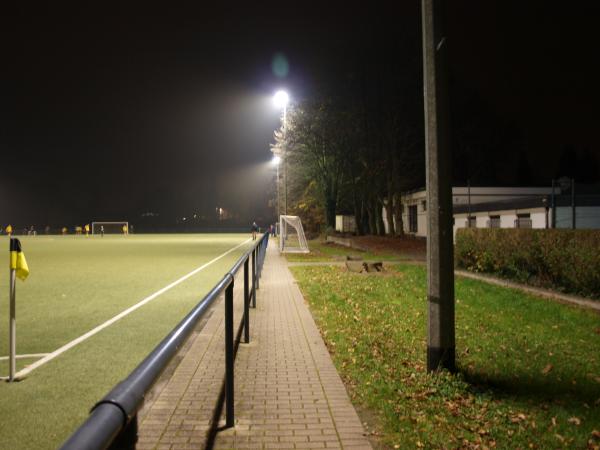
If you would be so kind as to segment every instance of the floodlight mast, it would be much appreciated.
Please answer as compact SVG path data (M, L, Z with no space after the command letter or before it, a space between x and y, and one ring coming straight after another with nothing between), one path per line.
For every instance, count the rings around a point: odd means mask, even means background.
M282 130L283 134L283 144L282 149L283 167L284 189L284 214L287 215L288 214L287 205L287 159L286 144L285 140L286 136L286 125L287 105L289 101L289 96L287 92L283 90L278 90L275 94L273 98L274 104L279 108L283 108Z
M271 161L272 164L276 166L276 184L277 206L277 211L276 218L278 219L280 212L280 204L279 173L279 167L281 160L281 159L278 155L274 155Z

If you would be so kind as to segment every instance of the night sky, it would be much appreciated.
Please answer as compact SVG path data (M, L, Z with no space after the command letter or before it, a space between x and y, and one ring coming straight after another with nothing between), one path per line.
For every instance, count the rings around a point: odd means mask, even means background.
M366 2L360 7L347 2L322 5L305 2L211 6L198 3L193 7L99 9L94 7L38 9L27 7L3 14L0 19L2 59L0 110L0 143L3 166L0 179L0 223L69 226L94 220L128 220L135 224L144 213L158 213L165 224L185 216L210 214L218 206L239 213L240 221L269 216L266 200L274 188L274 169L268 165L273 131L279 124L279 112L271 104L272 93L284 86L296 100L312 96L323 78L334 79L366 38L379 58L397 58L420 69L420 55L397 55L389 41L408 39L420 49L420 5L419 1L387 3ZM560 173L559 161L568 147L574 159L585 153L598 156L598 82L600 78L596 31L600 11L591 1L551 6L544 2L504 2L452 1L447 16L452 84L467 90L494 116L518 129L526 145L520 149L532 170L532 182L547 184ZM289 71L276 74L272 66L278 54L288 61Z

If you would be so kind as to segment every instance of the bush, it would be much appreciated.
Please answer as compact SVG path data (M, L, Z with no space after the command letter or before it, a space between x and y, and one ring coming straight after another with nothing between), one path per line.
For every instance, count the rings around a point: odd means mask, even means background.
M507 278L539 286L553 288L594 298L600 298L600 230L524 229L487 229L465 228L457 230L455 252L455 263L457 267L464 268L471 271L492 273Z

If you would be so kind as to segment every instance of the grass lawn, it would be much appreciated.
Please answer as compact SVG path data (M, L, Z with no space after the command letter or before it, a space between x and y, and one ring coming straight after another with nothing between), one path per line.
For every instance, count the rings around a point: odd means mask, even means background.
M361 251L353 248L345 247L335 244L327 242L322 238L318 238L307 242L311 253L305 254L286 254L286 259L290 262L322 262L340 260L345 260L346 256L360 257L365 260L398 260L403 259L401 256L390 251L380 251L376 252L370 251Z
M21 239L31 274L25 282L17 281L17 354L50 353L141 300L248 239L248 235L212 234L208 235L142 235L93 237L73 236L47 236L25 237ZM25 380L17 383L0 383L0 449L57 448L88 415L90 407L131 371L213 286L251 244L247 243L109 327L32 372ZM0 356L8 355L8 276L0 277ZM0 362L0 373L7 376L8 366L6 360ZM17 370L36 359L19 359ZM8 248L8 238L0 238L0 247Z
M425 373L427 312L425 267L399 264L386 273L371 275L351 273L340 267L296 267L292 268L335 362L359 411L363 410L371 432L384 448L598 448L600 441L600 318L597 314L541 299L517 291L463 278L456 278L456 334L458 374L443 373L433 376Z

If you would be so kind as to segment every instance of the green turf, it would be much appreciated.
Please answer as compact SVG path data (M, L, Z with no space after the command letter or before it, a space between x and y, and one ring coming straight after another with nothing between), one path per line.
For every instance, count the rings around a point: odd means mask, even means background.
M339 260L345 260L347 256L350 256L367 260L382 260L386 261L391 260L401 260L406 258L390 251L376 252L359 250L324 241L322 238L312 240L308 241L310 253L302 254L290 253L285 255L288 262L323 262Z
M31 274L25 282L17 281L17 354L51 352L214 258L246 240L248 235L212 234L208 235L143 235L92 237L75 236L25 237L21 239ZM89 408L113 386L131 371L225 273L251 243L248 243L104 330L31 373L26 380L16 383L0 383L0 449L57 448L87 416ZM8 355L8 271L0 281L0 315L0 354ZM9 371L6 361L1 361L0 369L3 376ZM8 260L8 238L1 238L0 247L5 246ZM18 369L29 363L34 360L18 360Z
M426 331L427 327L426 272L424 267L403 265L385 274L369 275L350 273L339 267L292 267L293 272L309 304L337 367L348 386L355 404L375 412L376 420L368 420L369 427L388 448L589 448L600 445L600 318L597 314L504 288L469 279L456 278L456 339L458 374L431 376L426 373Z

